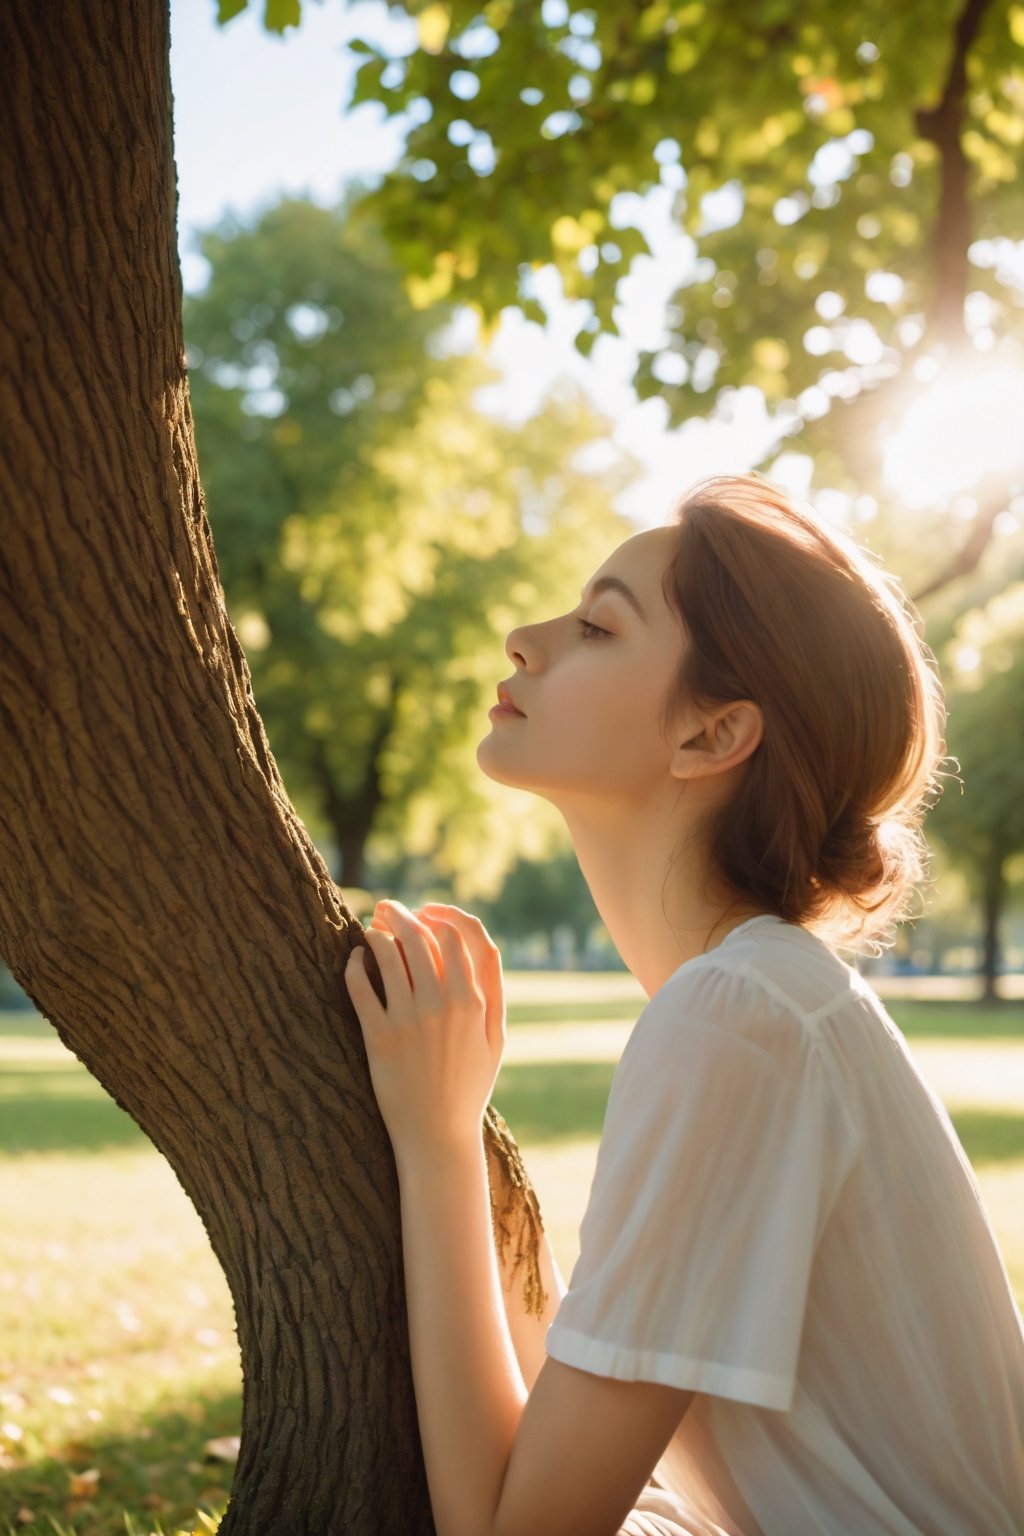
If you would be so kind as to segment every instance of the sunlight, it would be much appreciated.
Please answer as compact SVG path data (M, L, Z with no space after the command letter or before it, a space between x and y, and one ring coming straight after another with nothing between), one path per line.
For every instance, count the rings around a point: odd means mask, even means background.
M884 474L893 491L910 507L921 508L946 502L953 494L970 489L988 473L1021 471L1024 475L1024 378L1020 370L1007 365L995 366L979 362L978 366L959 370L955 376L940 377L909 407L902 423L883 447Z

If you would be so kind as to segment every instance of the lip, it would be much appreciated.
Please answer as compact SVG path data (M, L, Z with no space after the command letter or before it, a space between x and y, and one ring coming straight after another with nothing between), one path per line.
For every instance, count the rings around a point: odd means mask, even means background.
M491 708L488 713L490 718L506 717L515 718L526 718L522 713L506 703L499 703Z
M490 715L505 713L525 718L524 714L514 703L505 684L500 682L497 687L498 704L489 711Z

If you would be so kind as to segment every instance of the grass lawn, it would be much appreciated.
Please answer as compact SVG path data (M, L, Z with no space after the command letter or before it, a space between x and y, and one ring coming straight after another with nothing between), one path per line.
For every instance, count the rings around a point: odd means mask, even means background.
M57 1530L103 1536L211 1529L226 1500L232 1464L206 1454L211 1442L239 1432L239 1370L229 1295L200 1223L168 1166L36 1014L0 1013L0 1533L55 1536ZM621 973L576 975L508 973L510 1037L495 1097L525 1152L562 1273L571 1273L613 1066L645 998L634 979ZM926 1079L946 1104L974 1168L1018 1301L1024 1297L1024 1004L988 1010L949 998L888 1002Z

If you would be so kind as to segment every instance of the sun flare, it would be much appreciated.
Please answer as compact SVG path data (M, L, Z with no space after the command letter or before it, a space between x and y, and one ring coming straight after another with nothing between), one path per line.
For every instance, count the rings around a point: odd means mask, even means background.
M956 493L969 491L986 475L1003 472L1012 479L1016 471L1024 481L1024 371L1007 365L981 364L938 377L909 407L902 422L883 447L884 474L891 488L908 506L916 509L943 504Z

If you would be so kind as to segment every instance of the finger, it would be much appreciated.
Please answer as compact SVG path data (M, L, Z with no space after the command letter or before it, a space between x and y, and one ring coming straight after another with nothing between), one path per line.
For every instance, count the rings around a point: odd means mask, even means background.
M444 979L444 962L437 940L429 928L400 903L390 902L380 903L381 915L388 924L400 945L412 989L421 1002L437 1001L440 984Z
M465 939L473 959L473 964L477 979L483 984L486 980L492 987L496 976L496 986L502 986L502 966L498 947L480 919L456 906L443 906L438 902L428 902L423 909L428 918L435 911L447 922L453 923Z
M480 919L455 907L438 904L425 904L423 911L428 914L434 912L455 925L463 935L475 959L482 960L489 952L498 955L497 948Z
M477 996L483 1006L485 999L477 985L472 957L463 936L457 928L443 919L434 919L438 929L438 939L443 952L445 968L445 984L448 991L460 991Z
M467 942L473 961L477 983L486 1001L486 1021L488 1040L496 1049L507 1041L507 1030L502 963L499 950L478 918L455 907L449 907L438 904L425 904L424 910L428 915L432 911L443 912L447 920L457 927Z
M367 938L371 933L386 936L393 941L402 960L405 974L405 980L411 992L413 985L413 977L408 965L402 944L398 938L396 932L386 920L384 915L375 909L374 914L365 931Z
M486 1024L488 1040L493 1047L503 1049L507 1039L507 1026L503 971L500 950L495 946L485 957L480 976L480 983L487 1003Z
M344 981L351 1000L354 1004L361 1027L372 1027L378 1023L380 1018L386 1015L386 1010L370 977L366 953L368 946L356 945L350 953L343 972Z
M403 917L415 926L420 928L425 939L437 957L436 945L431 928L401 903L387 900L377 902L370 926L382 928L386 931L398 934L400 921Z
M411 981L401 948L393 934L383 929L366 929L365 934L368 945L376 959L386 993L386 1003L388 1007L404 995L408 995L411 990Z

